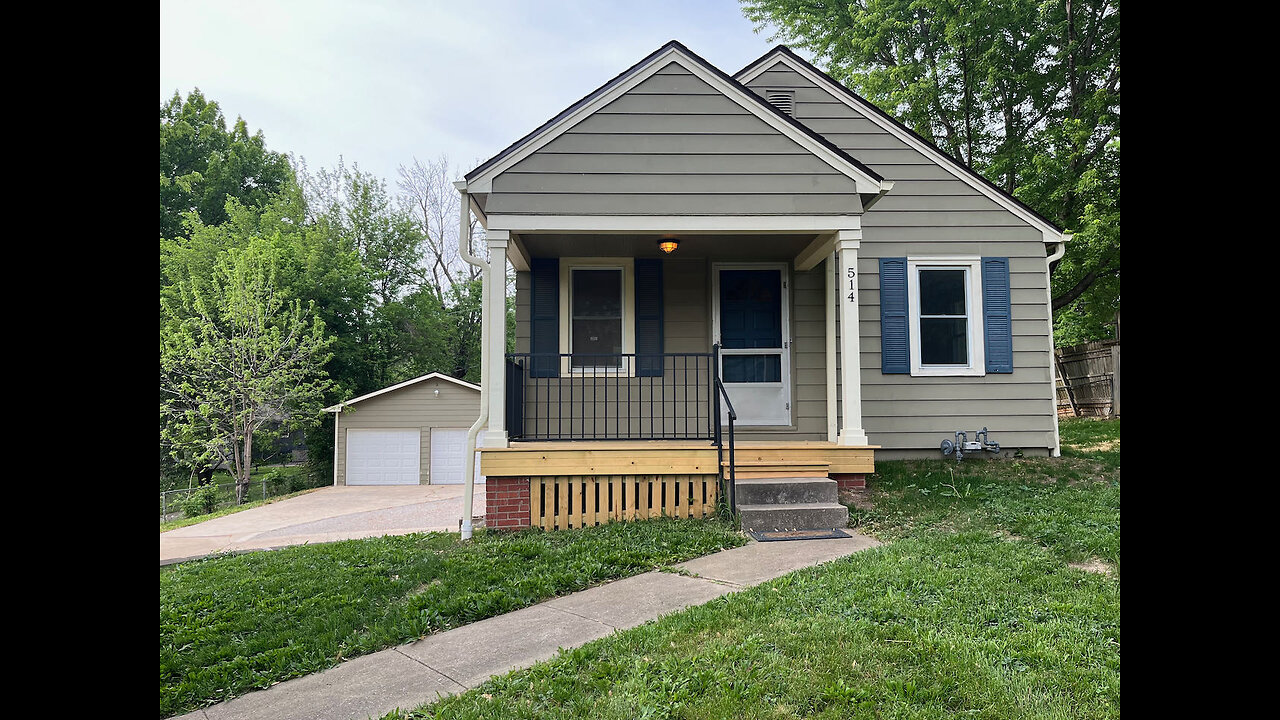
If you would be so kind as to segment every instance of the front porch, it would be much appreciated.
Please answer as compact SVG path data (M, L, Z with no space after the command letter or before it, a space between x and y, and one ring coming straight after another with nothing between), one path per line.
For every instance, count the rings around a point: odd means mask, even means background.
M723 499L731 506L741 486L762 480L803 478L807 481L829 479L841 490L865 487L865 475L874 472L874 446L852 446L822 441L736 441L731 465L726 448L707 441L600 441L514 442L504 448L480 448L482 472L487 476L487 526L504 529L535 527L547 530L577 528L606 523L662 517L695 518L713 515L723 493L733 493Z
M861 358L858 333L839 330L858 327L857 230L748 232L586 233L490 230L486 234L493 262L491 288L508 262L516 269L515 352L493 352L507 346L501 304L492 303L486 317L488 426L480 446L481 471L487 478L488 527L560 529L654 517L705 517L721 505L742 516L744 528L842 527L848 514L837 502L837 487L858 487L874 468L874 449L862 428L860 363L840 363L840 357ZM663 238L681 238L674 253L658 249ZM845 217L831 224L857 228L858 219ZM739 503L739 489L747 485L748 500Z

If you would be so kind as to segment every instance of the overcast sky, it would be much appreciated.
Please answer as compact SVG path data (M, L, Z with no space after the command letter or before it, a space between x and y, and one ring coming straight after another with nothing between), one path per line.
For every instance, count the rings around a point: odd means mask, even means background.
M206 2L163 0L160 6L160 102L197 87L220 104L229 124L242 115L252 131L263 130L269 149L304 157L311 168L334 165L340 155L394 183L399 165L446 155L465 173L671 39L678 40L730 75L769 49L769 32L755 34L734 0L594 0L502 0L338 2L315 0L304 2Z

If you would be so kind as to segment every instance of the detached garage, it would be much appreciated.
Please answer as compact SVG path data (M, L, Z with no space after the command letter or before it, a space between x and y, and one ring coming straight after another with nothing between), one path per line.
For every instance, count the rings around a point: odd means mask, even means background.
M467 430L480 413L480 387L436 372L337 404L324 410L335 415L334 485L385 485L462 484ZM484 482L476 457L476 482Z

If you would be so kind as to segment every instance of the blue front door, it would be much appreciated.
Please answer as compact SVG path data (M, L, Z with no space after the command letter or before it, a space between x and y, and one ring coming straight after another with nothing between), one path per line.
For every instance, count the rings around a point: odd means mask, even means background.
M718 339L721 345L721 373L742 425L790 425L787 319L787 287L785 266L729 266L717 268L716 310Z

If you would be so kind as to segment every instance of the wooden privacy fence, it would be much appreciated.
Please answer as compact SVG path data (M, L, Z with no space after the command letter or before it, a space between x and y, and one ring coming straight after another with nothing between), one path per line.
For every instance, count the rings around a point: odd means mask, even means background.
M656 476L610 475L606 476L555 476L533 477L530 481L530 501L531 526L547 530L587 527L612 522L640 520L659 517L700 518L715 514L718 487L716 475L660 475Z
M1055 349L1055 369L1058 411L1060 415L1111 417L1119 415L1119 352L1120 344L1118 340L1106 340Z

